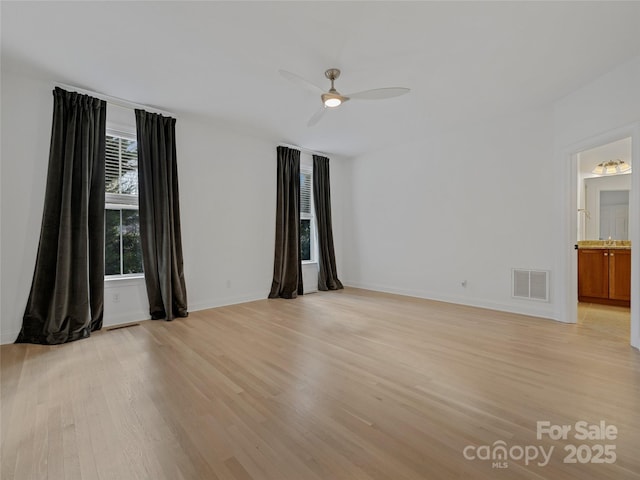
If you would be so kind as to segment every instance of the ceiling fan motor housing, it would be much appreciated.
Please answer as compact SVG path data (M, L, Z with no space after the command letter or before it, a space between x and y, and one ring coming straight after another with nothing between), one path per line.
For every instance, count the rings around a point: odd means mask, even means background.
M339 69L335 68L331 68L325 71L325 73L326 78L327 78L333 82L335 79L339 78L341 72Z
M321 95L322 102L325 107L332 108L339 106L343 103L348 100L348 97L343 96L335 89L334 84L334 80L340 76L340 70L336 68L332 68L325 71L325 75L331 82L331 87L328 92Z

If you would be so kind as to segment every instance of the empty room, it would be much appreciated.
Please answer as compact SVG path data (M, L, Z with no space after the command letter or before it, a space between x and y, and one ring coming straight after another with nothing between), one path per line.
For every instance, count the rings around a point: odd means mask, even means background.
M1 1L0 198L0 479L5 480L215 480L640 479L640 258L633 251L640 242L640 12L640 2L44 1Z

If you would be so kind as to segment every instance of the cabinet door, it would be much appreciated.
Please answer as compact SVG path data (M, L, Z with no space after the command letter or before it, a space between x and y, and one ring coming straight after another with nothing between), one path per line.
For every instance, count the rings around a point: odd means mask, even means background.
M609 256L607 249L578 249L578 293L579 297L609 298Z
M619 300L630 300L631 286L631 250L625 250L611 249L609 252L609 298Z

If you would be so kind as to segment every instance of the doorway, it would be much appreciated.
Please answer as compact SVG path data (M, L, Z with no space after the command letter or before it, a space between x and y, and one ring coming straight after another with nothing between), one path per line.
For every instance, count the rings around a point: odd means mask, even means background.
M631 255L629 201L632 184L632 139L630 136L577 152L577 202L578 210L576 230L578 254L576 274L578 287L577 323L599 336L613 337L629 341L631 337Z
M630 308L604 305L595 303L583 302L578 302L578 310L577 324L590 330L596 336L622 340L626 343L629 343L630 337Z

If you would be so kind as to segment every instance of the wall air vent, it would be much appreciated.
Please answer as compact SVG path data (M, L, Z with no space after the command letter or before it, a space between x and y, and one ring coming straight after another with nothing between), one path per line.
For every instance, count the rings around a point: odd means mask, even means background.
M521 298L542 301L549 301L549 271L541 270L512 269L512 297L517 298Z

